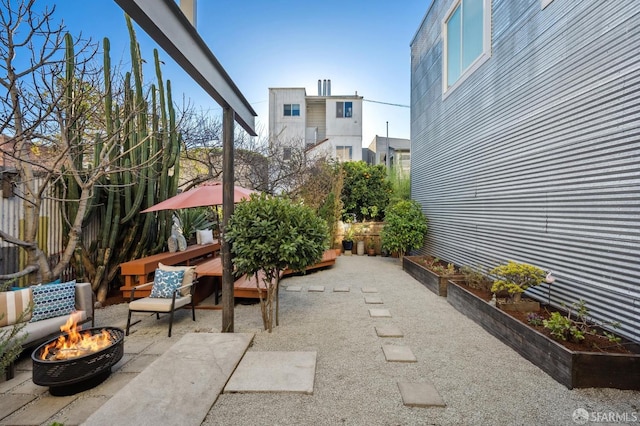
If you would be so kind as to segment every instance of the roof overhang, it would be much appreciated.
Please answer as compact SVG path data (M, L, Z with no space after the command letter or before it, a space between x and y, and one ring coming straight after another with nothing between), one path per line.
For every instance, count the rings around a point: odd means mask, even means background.
M256 136L255 125L255 119L257 115L253 109L192 25L184 15L174 0L115 0L118 5L151 37L223 108L229 108L234 111L236 122L252 136Z

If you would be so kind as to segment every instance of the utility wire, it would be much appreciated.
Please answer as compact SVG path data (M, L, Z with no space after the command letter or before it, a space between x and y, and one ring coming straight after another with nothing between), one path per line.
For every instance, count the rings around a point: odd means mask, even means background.
M399 104L386 102L372 100L363 98L363 101L368 102L381 104L400 107L406 108L410 108L410 106L408 105Z

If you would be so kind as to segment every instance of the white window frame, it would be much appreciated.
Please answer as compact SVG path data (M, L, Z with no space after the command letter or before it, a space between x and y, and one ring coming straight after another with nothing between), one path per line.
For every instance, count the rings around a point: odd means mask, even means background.
M353 146L349 145L338 145L340 146L336 146L336 158L343 162L348 161L352 161L353 159ZM344 156L338 154L339 150L341 152L347 151L348 148L348 158L344 158Z
M442 29L443 51L442 57L443 65L442 86L443 84L443 100L449 95L458 87L476 70L491 57L492 11L492 0L483 0L483 52L463 71L458 79L454 84L449 86L447 81L448 71L448 61L447 54L448 50L447 41L447 22L456 10L461 4L463 0L455 0L446 14L442 22Z
M287 103L283 104L283 117L300 117L300 104L296 103ZM287 104L289 107L290 113L288 116L286 113L286 108ZM294 106L297 106L297 110L298 114L293 114L294 110Z

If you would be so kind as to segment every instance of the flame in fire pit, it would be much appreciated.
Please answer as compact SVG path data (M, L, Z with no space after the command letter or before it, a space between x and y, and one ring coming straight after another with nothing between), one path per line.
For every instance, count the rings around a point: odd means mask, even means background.
M78 330L77 322L72 315L64 326L60 327L61 331L66 334L61 335L58 339L48 344L43 349L39 359L46 360L61 360L79 357L96 352L112 344L110 333L104 330L97 334L93 334L88 331L84 333Z

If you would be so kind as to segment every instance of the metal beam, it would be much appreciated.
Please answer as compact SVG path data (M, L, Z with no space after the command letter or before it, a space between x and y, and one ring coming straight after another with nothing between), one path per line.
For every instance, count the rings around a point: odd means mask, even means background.
M115 0L118 5L186 71L221 107L233 109L236 120L241 127L251 135L256 137L255 124L255 119L257 115L253 109L192 25L184 15L174 0Z

